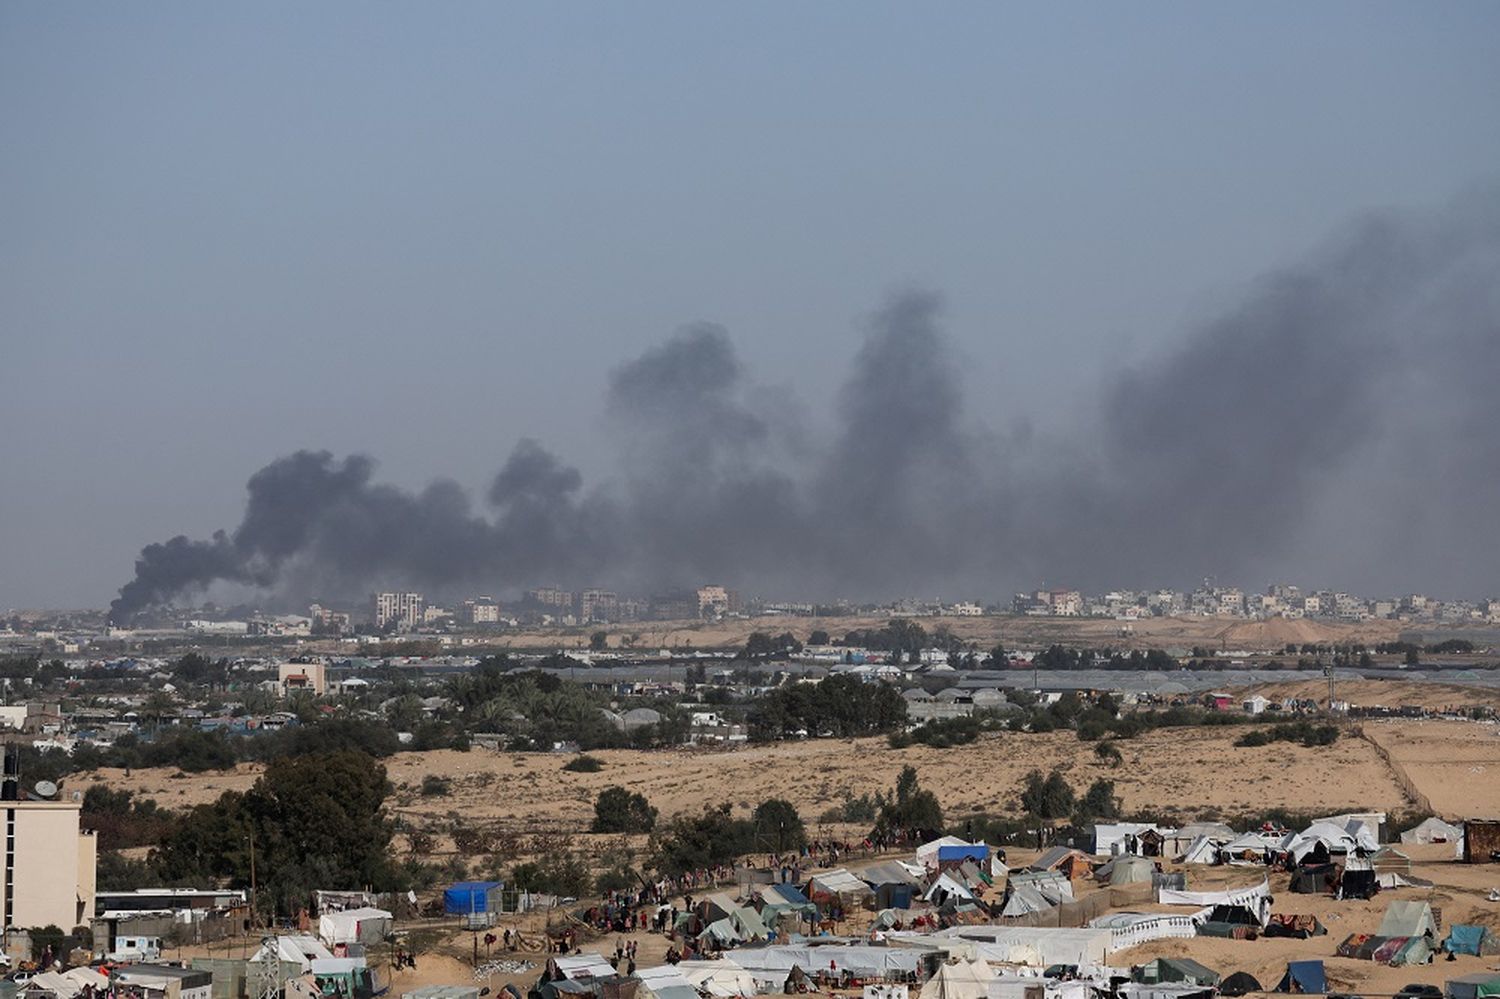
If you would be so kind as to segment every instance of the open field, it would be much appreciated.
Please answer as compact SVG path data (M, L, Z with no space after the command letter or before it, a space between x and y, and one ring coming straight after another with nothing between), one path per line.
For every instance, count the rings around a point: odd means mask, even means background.
M1401 622L1382 620L1347 623L1275 618L1262 621L1200 617L1151 618L1130 622L1099 618L1061 618L1006 616L962 617L919 617L915 619L929 632L942 626L963 640L987 649L998 642L1014 647L1039 647L1051 644L1109 646L1124 649L1160 647L1187 648L1195 646L1234 651L1280 651L1286 644L1359 642L1369 644L1396 640L1402 628ZM585 628L532 628L500 633L490 644L515 649L586 648L592 631L606 630L611 648L619 648L626 639L630 648L645 652L661 649L721 649L742 647L751 632L790 632L802 638L816 628L840 637L852 630L877 629L887 622L886 616L810 617L775 616L714 622L684 621L649 621Z
M847 797L891 788L902 766L912 763L951 816L974 812L1011 813L1019 781L1029 770L1059 768L1080 792L1098 778L1113 780L1126 811L1171 811L1188 817L1214 811L1231 814L1271 807L1329 812L1358 807L1402 809L1404 796L1371 744L1347 737L1331 747L1312 749L1281 742L1261 749L1237 748L1232 743L1246 729L1236 726L1160 730L1118 743L1125 762L1114 769L1096 759L1093 744L1080 742L1071 733L991 734L970 745L941 750L919 746L893 751L883 739L817 740L751 746L736 750L599 751L605 769L592 775L562 771L568 757L555 754L438 751L399 754L385 761L396 790L396 810L417 819L458 811L471 821L494 821L513 831L542 830L576 832L588 827L594 796L613 783L644 794L666 817L724 800L746 811L768 797L787 797L810 822ZM108 771L73 779L73 787L100 780L175 807L208 802L225 790L248 788L259 768L244 764L234 771L179 778L164 770ZM429 773L451 778L453 792L447 797L421 797L417 789Z

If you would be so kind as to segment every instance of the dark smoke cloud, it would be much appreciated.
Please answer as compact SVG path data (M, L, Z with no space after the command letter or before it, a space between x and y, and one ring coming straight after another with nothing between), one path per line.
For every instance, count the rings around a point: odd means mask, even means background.
M443 480L416 494L374 482L370 458L298 451L251 476L245 518L233 534L149 545L111 610L115 620L221 581L294 597L316 592L358 596L378 585L502 589L552 581L649 589L713 580L802 594L999 593L1006 586L1043 578L1085 586L1185 584L1202 575L1343 573L1351 586L1447 585L1475 595L1494 589L1500 534L1493 530L1500 456L1500 196L1487 190L1429 216L1386 215L1350 227L1304 264L1263 278L1237 306L1188 335L1176 348L1101 385L1084 434L1065 440L990 432L965 415L961 372L939 327L940 298L921 291L897 295L875 315L839 395L833 434L814 434L780 395L750 380L723 328L693 325L611 373L604 407L622 459L616 477L595 487L536 441L520 441L476 510L459 486Z

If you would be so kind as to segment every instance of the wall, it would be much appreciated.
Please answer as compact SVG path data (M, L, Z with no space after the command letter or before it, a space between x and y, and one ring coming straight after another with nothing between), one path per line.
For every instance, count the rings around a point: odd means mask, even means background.
M94 837L79 834L80 802L18 801L0 803L0 818L14 833L14 850L5 850L0 868L10 865L13 875L13 911L3 913L6 924L25 928L55 925L65 931L89 922L93 914L93 883ZM86 883L80 884L83 868L88 867ZM0 909L4 909L4 898L0 894Z

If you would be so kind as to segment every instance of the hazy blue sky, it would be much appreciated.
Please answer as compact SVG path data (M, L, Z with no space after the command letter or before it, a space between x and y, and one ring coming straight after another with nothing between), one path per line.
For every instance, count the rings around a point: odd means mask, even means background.
M942 291L975 410L992 424L1062 422L1105 373L1170 343L1265 270L1296 258L1365 208L1436 205L1500 170L1500 5L1492 3L1012 4L0 4L0 607L107 603L145 542L235 525L251 471L299 446L373 453L386 480L416 486L439 474L481 487L521 435L537 437L588 472L609 467L599 432L607 372L688 321L724 323L758 381L794 390L818 419L861 339L861 322L890 290L918 284Z

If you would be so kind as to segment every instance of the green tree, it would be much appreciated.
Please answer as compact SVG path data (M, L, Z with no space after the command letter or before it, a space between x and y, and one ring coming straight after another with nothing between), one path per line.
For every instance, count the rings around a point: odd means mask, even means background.
M1094 782L1078 802L1077 807L1078 818L1082 821L1119 818L1120 813L1119 804L1115 794L1115 784L1111 781L1100 779Z
M180 820L151 856L152 865L167 879L180 883L225 880L237 888L248 885L250 850L254 848L262 899L271 909L288 915L296 912L311 891L328 883L362 885L381 892L401 887L402 880L390 857L391 828L383 808L390 788L385 769L366 754L349 751L274 759L250 790L242 794L227 792L211 805L198 806Z
M1066 817L1072 813L1075 803L1075 794L1059 771L1054 770L1044 777L1039 770L1032 770L1024 777L1019 801L1024 812L1038 818L1050 820Z
M898 776L893 796L888 799L878 796L880 807L874 832L877 836L892 832L915 832L923 836L939 833L943 827L943 817L941 807L934 793L921 788L916 769L907 764Z
M651 831L656 824L657 812L643 795L629 791L619 786L610 786L601 791L595 802L595 816L590 830L596 833L642 833Z
M602 651L607 648L608 638L607 632L603 630L596 630L590 635L589 646L590 650L595 651Z
M779 852L802 847L806 842L806 833L804 823L793 805L784 799L774 798L763 802L755 808L751 821L757 845Z
M808 645L824 646L830 644L830 637L828 631L821 629L817 629L810 632L807 642Z
M652 863L661 874L676 875L728 862L755 849L753 829L748 821L733 818L728 802L715 806L708 806L697 816L680 816L672 821L659 841Z

